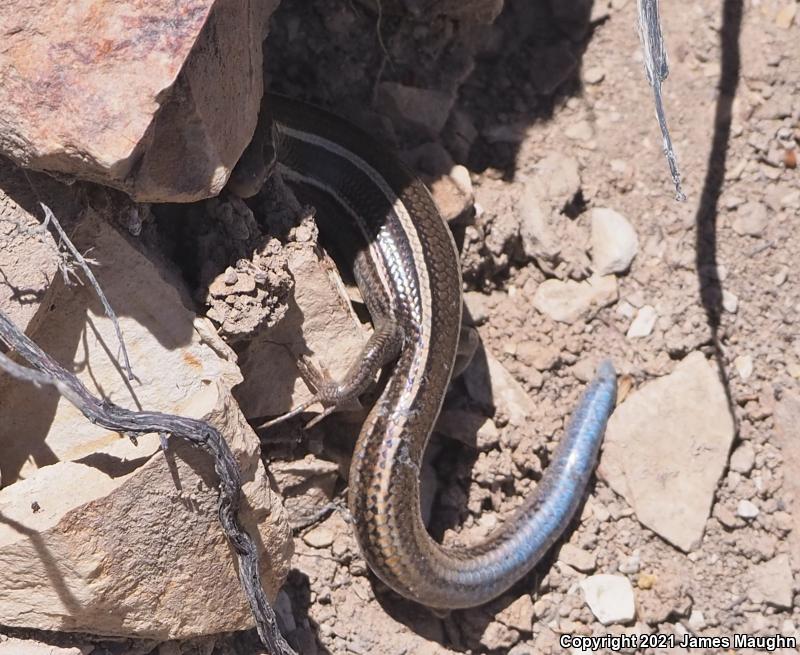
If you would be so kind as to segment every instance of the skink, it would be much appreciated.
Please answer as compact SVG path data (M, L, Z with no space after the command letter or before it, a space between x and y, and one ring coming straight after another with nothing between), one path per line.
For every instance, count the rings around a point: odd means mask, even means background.
M354 261L355 276L376 327L361 356L341 382L318 379L316 397L329 409L366 391L380 368L394 362L386 384L360 432L350 468L348 502L361 552L374 573L397 593L432 608L451 609L477 606L495 598L531 570L566 529L582 500L593 471L607 420L615 404L616 376L611 362L604 362L583 394L535 492L483 542L468 546L444 547L431 538L421 518L419 473L423 455L449 383L457 347L461 318L461 278L454 240L422 182L394 156L365 133L324 110L277 95L265 95L257 136L233 173L228 188L245 197L257 192L274 165L300 198L324 202L351 220L365 242Z

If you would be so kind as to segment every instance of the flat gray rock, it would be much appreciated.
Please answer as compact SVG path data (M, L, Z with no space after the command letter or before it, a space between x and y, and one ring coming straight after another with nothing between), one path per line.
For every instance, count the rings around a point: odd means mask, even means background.
M614 412L608 425L598 474L634 508L639 521L682 550L689 551L699 545L711 507L716 486L725 468L734 433L734 425L717 369L698 351L687 356L670 375L650 382L631 394Z

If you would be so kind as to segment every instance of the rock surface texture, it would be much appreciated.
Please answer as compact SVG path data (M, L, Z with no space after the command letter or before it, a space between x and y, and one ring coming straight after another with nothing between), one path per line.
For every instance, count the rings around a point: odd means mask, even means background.
M160 451L158 434L140 438L136 447L120 435L89 424L78 411L50 389L35 389L4 377L0 379L3 419L0 425L4 489L0 490L0 623L10 626L100 634L175 638L249 628L252 618L238 580L231 551L217 519L217 480L210 457L173 437L166 453ZM57 288L47 318L33 336L44 349L73 369L90 390L123 406L165 411L208 420L226 437L241 467L245 500L240 518L262 548L261 571L269 597L274 598L287 573L292 549L287 521L278 497L272 492L259 457L259 444L229 392L241 378L232 351L219 339L207 319L198 319L183 306L180 286L108 224L89 216L74 237L81 250L92 244L98 280L118 314L136 379L126 381L114 359L118 348L112 327L89 287Z
M609 421L599 472L615 491L627 500L642 523L684 551L692 550L700 543L711 506L715 488L726 466L728 454L734 435L734 425L716 368L698 351L685 358L670 375L651 382L634 392L617 408Z
M0 30L5 40L0 55L0 107L0 151L23 166L117 187L140 201L190 201L217 194L254 132L263 86L261 73L262 43L267 20L277 5L277 0L263 2L230 0L173 0L73 3L66 0L23 2L8 0L0 16Z
M74 217L77 211L73 191L46 176L32 172L24 173L10 161L0 156L0 308L22 331L34 326L40 309L48 300L52 281L58 273L58 250L54 240L41 224L43 213L37 201L44 201L60 216L67 220Z

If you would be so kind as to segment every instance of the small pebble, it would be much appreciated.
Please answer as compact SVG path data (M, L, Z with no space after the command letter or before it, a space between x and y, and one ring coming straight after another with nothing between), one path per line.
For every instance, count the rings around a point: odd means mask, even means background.
M560 549L558 557L559 561L564 563L581 572L589 572L594 570L596 566L596 555L566 542Z
M697 632L702 630L706 627L706 623L705 618L702 612L698 610L692 610L692 611L688 620L688 626L693 632Z
M754 369L754 365L752 357L749 355L742 355L735 358L733 362L739 376L744 381L748 380L752 374Z
M735 314L738 309L738 297L733 293L724 289L722 292L722 303L724 310L731 314Z
M334 542L334 535L332 531L324 526L320 526L311 530L302 537L303 541L308 545L314 548L327 548Z
M628 578L619 575L599 574L588 577L579 583L584 593L587 605L598 620L605 625L616 623L629 623L635 618L635 611L634 591Z
M758 507L749 500L744 499L740 500L737 506L737 515L743 518L747 519L751 519L756 517L759 513Z
M630 339L637 338L643 338L651 334L658 318L655 308L650 305L644 305L637 313L627 332L626 336Z
M755 461L755 454L753 448L749 443L745 442L736 449L731 456L729 465L731 470L735 471L742 474L748 474L753 468Z
M585 69L584 74L584 79L586 83L594 85L594 84L598 84L603 80L605 76L605 72L602 68L597 66L593 66Z

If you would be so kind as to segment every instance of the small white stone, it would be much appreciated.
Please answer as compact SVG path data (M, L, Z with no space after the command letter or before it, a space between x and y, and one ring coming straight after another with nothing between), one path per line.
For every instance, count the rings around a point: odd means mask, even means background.
M755 518L759 513L758 507L749 500L744 499L740 500L737 506L737 515L742 518L749 519Z
M723 289L722 294L722 304L724 309L729 313L733 314L737 312L738 308L738 296L731 292Z
M693 632L697 632L702 630L707 626L704 616L702 612L698 610L692 610L688 622L688 626Z
M783 268L773 276L772 281L775 286L780 286L786 282L788 278L788 273L787 269Z
M468 169L462 165L458 164L453 167L450 172L450 176L462 192L470 198L474 195L474 191L470 175Z
M583 76L586 83L594 85L595 84L599 84L603 80L605 76L605 72L602 68L597 66L593 66L586 69Z
M623 273L629 268L638 251L638 237L631 223L621 214L611 209L605 208L595 208L591 215L591 240L593 268L596 274L601 275L612 273Z
M637 338L642 338L650 335L655 325L657 318L657 314L655 308L650 305L644 305L637 313L627 332L626 336L630 339Z
M626 300L622 300L617 306L615 311L622 316L629 319L633 318L636 312L636 308Z
M588 577L580 582L587 604L596 618L605 625L616 623L628 623L634 620L635 614L634 592L629 579L623 576L607 574L599 574Z
M636 550L632 555L621 562L619 566L619 571L624 574L628 575L637 573L639 571L641 563L641 555L639 550Z
M749 355L742 355L735 358L733 362L739 376L744 381L748 380L752 374L754 369L754 365L752 357Z

